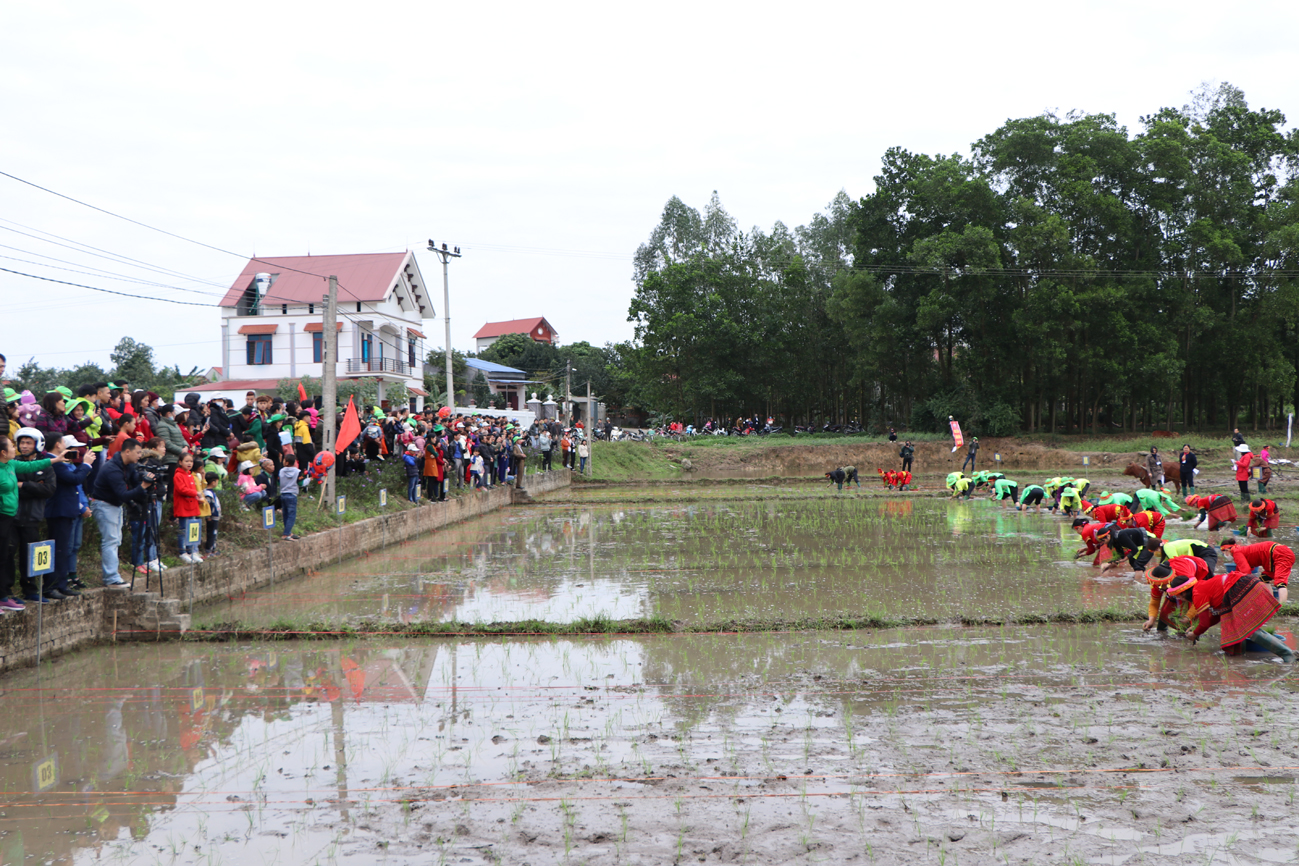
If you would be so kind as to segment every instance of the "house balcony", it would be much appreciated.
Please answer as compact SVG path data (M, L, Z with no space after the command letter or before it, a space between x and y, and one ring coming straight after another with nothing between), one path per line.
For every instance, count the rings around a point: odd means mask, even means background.
M368 360L348 359L346 369L347 375L363 375L386 374L407 377L413 375L412 367L404 362L393 358L369 359Z

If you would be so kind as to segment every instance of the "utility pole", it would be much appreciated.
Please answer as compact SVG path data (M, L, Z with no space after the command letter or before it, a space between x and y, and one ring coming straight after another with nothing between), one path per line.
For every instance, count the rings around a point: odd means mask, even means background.
M336 433L337 393L336 367L338 355L337 316L337 295L338 281L336 276L330 275L328 295L324 299L322 369L322 451L331 453L335 451ZM326 495L332 510L335 500L335 468L331 463L326 476Z
M594 436L595 430L594 403L593 403L591 383L588 379L587 388L587 418L585 436L589 454L588 461L591 467L591 472L593 473Z
M454 415L455 403L453 387L452 363L451 330L449 310L449 280L448 269L449 259L461 257L460 247L454 247L454 251L449 251L446 243L442 244L440 250L430 238L428 249L436 254L443 264L444 274L445 355L446 396L447 404Z
M571 380L571 374L572 370L571 363L566 361L566 385L565 408L567 426L571 427L573 423Z

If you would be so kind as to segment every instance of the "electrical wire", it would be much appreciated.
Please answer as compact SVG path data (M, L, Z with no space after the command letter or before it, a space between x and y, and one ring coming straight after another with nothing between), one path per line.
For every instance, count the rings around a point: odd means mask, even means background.
M182 305L204 307L215 307L217 304L212 304L146 296L123 292L40 276L0 267L0 272L4 272L33 279L86 289L99 292L133 298Z

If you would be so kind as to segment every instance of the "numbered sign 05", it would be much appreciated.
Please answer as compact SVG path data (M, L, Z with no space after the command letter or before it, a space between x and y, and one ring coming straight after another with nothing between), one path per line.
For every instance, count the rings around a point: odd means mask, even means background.
M39 576L51 573L54 569L54 544L51 540L29 543L28 548L28 573L32 576Z

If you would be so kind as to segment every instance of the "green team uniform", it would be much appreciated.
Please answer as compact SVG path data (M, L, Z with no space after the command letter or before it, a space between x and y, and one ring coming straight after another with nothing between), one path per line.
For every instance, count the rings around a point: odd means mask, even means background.
M994 498L998 500L1010 499L1012 503L1017 504L1018 498L1018 482L1003 477L998 479L994 483Z

